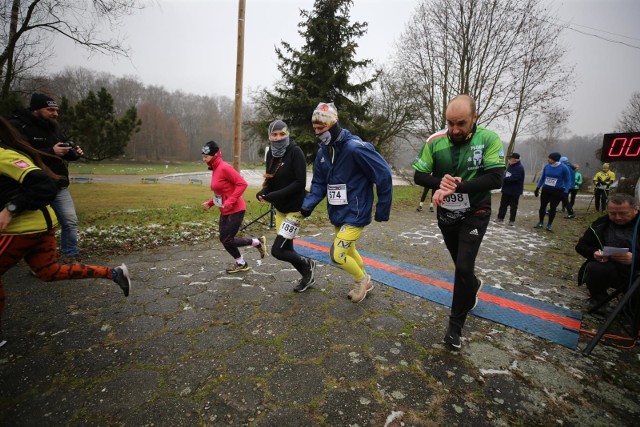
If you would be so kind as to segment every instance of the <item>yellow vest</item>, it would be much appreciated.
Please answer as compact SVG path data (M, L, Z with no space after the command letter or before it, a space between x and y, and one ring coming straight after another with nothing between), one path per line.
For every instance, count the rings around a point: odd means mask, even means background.
M28 173L34 170L39 170L31 158L26 155L13 150L0 147L0 175L4 176L9 178L17 183L21 184ZM47 231L47 223L44 213L39 210L26 210L13 217L7 228L1 233L4 235L15 235L32 234ZM58 222L54 212L50 206L45 206L48 212L53 226L57 226ZM0 210L4 208L4 206L0 206Z
M608 189L615 180L615 173L610 170L606 172L602 171L597 172L594 177L593 181L597 189Z

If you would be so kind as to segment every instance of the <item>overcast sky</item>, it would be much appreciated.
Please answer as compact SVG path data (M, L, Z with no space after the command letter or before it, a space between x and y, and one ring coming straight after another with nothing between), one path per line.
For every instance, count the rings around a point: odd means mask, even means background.
M143 84L163 86L167 89L206 95L223 95L234 99L237 46L238 0L156 0L140 12L126 19L122 32L127 35L126 43L131 49L130 59L118 59L102 56L90 56L65 41L56 41L57 64L50 71L62 70L66 66L82 66L98 71L107 71L117 76L136 76ZM580 135L612 132L622 110L627 107L632 93L640 90L640 0L548 0L550 6L570 28L563 32L563 42L569 50L567 61L576 65L578 86L566 105L572 113L569 123L570 131ZM312 10L314 0L246 0L244 66L243 81L245 102L250 90L271 86L279 78L274 50L284 40L299 48L303 41L298 34L299 10ZM368 33L359 40L358 57L372 59L378 63L386 62L419 0L355 0L351 12L351 21L368 21Z

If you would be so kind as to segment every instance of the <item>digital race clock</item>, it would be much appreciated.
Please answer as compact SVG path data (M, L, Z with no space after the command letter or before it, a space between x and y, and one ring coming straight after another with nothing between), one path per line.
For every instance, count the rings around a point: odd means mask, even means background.
M605 134L603 138L603 143L601 155L601 162L628 161L640 161L640 132L632 132L630 133L615 133Z

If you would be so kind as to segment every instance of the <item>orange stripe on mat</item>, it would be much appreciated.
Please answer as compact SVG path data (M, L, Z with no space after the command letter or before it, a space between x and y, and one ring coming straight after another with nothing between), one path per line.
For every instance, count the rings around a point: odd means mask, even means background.
M486 292L479 292L478 299L507 308L551 322L558 324L570 329L580 330L581 325L580 321L552 313L501 297L485 293ZM421 274L404 270L378 261L367 257L362 257L364 263L373 267L405 277L421 283L429 284L453 292L453 284L451 283L428 277ZM295 243L322 252L328 252L329 248L323 246L297 239Z

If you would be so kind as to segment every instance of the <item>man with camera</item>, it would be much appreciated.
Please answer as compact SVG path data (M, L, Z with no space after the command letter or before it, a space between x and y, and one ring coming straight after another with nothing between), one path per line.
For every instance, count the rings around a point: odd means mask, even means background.
M75 206L68 188L70 182L67 162L77 160L84 154L81 148L62 135L57 119L58 115L58 105L56 101L47 95L35 92L31 97L29 108L15 112L10 121L22 135L27 142L38 150L55 156L56 157L43 156L44 162L55 174L59 175L57 196L51 205L61 225L61 245L62 255L66 264L76 262L79 254L77 246L78 236Z

